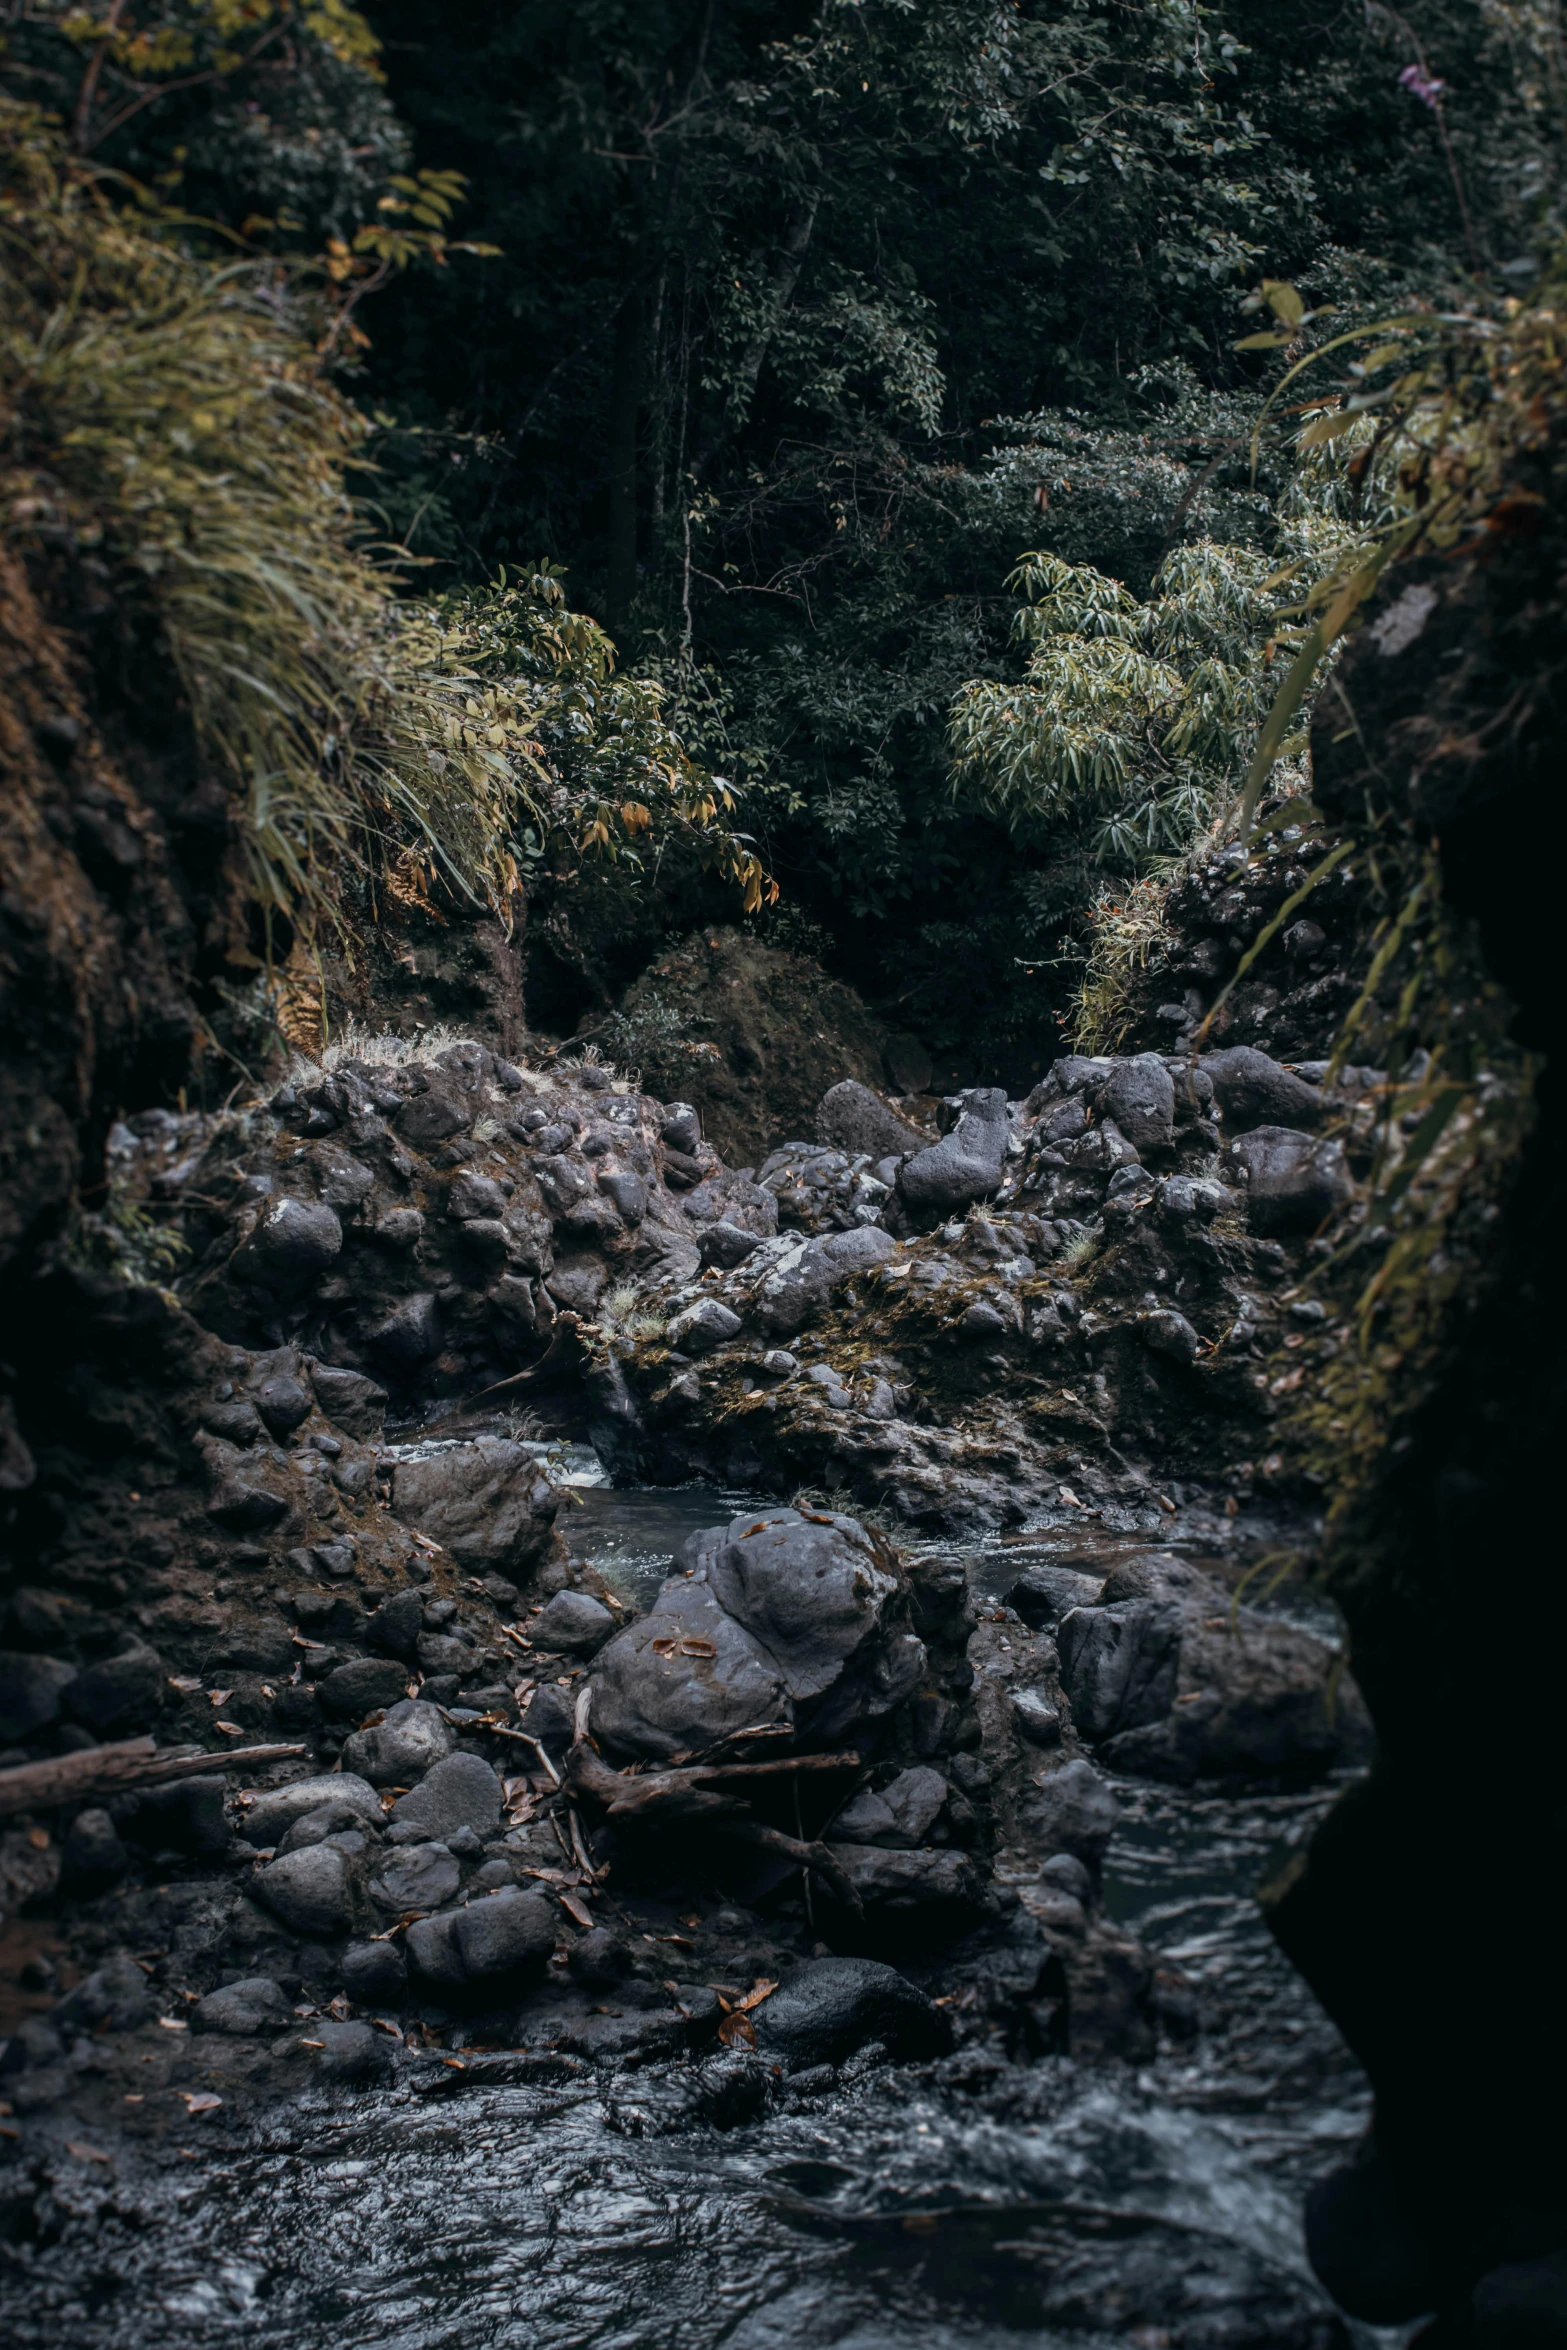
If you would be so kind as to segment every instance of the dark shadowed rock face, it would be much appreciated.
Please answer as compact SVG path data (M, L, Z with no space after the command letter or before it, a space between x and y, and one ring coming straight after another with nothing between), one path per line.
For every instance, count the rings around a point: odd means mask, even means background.
M951 2046L951 2024L931 2000L890 1966L865 1958L829 1958L802 1965L756 2015L757 2046L798 2071L814 2065L838 2063L872 2040L878 2041L896 2058L907 2060L937 2056Z

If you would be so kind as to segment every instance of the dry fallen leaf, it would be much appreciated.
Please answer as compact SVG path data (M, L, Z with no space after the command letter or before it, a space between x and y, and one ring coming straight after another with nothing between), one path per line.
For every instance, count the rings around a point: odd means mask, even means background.
M719 2024L717 2035L719 2042L726 2047L739 2047L754 2048L756 2044L755 2032L748 2015L738 2010L724 2014Z
M685 1656L696 1658L712 1658L717 1656L718 1651L715 1643L704 1638L688 1637L679 1641L679 1653Z
M82 2141L67 2141L65 2151L76 2160L108 2165L112 2163L112 2156Z
M220 1718L213 1726L223 1734L236 1737L245 1735L241 1726Z
M587 1905L576 1892L567 1890L560 1894L561 1905L577 1924L586 1929L591 1927L593 1923L592 1914Z
M188 2113L193 2116L213 2111L222 2105L223 2099L217 2094L206 2091L193 2092L181 2091L179 2093L186 2104Z
M208 1692L208 1700L211 1705L218 1706L226 1703L232 1694L232 1689L221 1689Z
M674 1654L679 1646L677 1639L670 1637L661 1637L654 1640L651 1644L652 1651L655 1655L666 1656Z
M158 2020L160 2027L175 2032L185 2032L188 2028L187 2022L183 2019L161 2016Z
M203 1685L199 1677L186 1675L170 1676L169 1686L183 1694L192 1694L200 1691Z
M47 1850L50 1844L49 1831L41 1826L35 1826L28 1831L28 1843L32 1848L40 1851Z

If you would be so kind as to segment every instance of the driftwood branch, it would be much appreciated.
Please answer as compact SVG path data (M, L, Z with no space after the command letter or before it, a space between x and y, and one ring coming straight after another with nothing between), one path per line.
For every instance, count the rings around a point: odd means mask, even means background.
M828 1849L819 1842L805 1842L750 1818L742 1796L711 1784L823 1769L858 1769L861 1757L856 1753L783 1757L753 1765L698 1765L632 1774L613 1770L584 1737L569 1750L565 1774L571 1791L590 1797L616 1823L667 1827L698 1821L705 1827L778 1854L822 1879L842 1903L857 1915L862 1907L856 1888Z
M51 1808L96 1794L117 1792L132 1786L233 1770L297 1757L306 1751L301 1744L270 1744L212 1753L193 1746L159 1749L149 1736L0 1770L0 1817Z

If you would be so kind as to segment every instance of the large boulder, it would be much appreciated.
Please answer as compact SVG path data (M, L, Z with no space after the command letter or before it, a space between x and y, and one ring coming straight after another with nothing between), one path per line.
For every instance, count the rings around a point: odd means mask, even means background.
M1253 1230L1265 1234L1312 1232L1353 1197L1354 1184L1345 1161L1343 1146L1337 1139L1319 1139L1303 1131L1266 1124L1232 1141L1226 1155L1229 1166L1245 1177L1248 1218Z
M1096 1741L1165 1718L1175 1702L1182 1633L1180 1609L1153 1599L1137 1599L1115 1605L1072 1609L1061 1618L1056 1631L1062 1679L1078 1729L1085 1738Z
M963 1097L964 1106L953 1128L936 1144L916 1154L900 1167L897 1180L900 1196L914 1215L932 1218L987 1196L999 1188L1010 1130L1006 1095L1001 1089L973 1089Z
M0 1654L0 1745L11 1746L25 1742L60 1719L62 1691L78 1676L75 1664L45 1656Z
M1045 1857L1059 1853L1069 1853L1091 1868L1098 1866L1119 1822L1120 1808L1105 1781L1084 1758L1076 1757L1040 1778L1026 1808L1027 1839Z
M435 1765L416 1788L395 1803L390 1814L394 1829L412 1830L429 1839L448 1839L465 1826L483 1837L494 1833L499 1824L502 1796L501 1783L491 1766L478 1756L457 1751Z
M1157 1054L1145 1053L1115 1063L1112 1074L1099 1096L1099 1110L1139 1152L1169 1149L1173 1141L1175 1090L1169 1070Z
M497 1435L484 1435L471 1440L448 1443L397 1462L391 1504L397 1516L441 1544L460 1565L475 1573L499 1572L511 1577L538 1560L549 1547L559 1503L558 1495L523 1443Z
M896 1256L896 1243L888 1233L876 1226L862 1226L806 1240L779 1260L758 1285L755 1303L757 1317L766 1331L775 1336L792 1336L826 1308L834 1290L857 1274Z
M740 1731L760 1726L792 1726L793 1709L780 1668L764 1646L721 1608L704 1574L677 1574L665 1583L647 1615L615 1636L598 1655L593 1672L591 1712L593 1736L619 1756L665 1761L678 1753L701 1751Z
M286 1196L273 1202L234 1259L236 1272L249 1281L277 1289L295 1290L318 1277L334 1262L342 1249L342 1225L334 1209L325 1203Z
M948 1918L969 1910L979 1889L979 1874L968 1853L950 1849L895 1849L848 1843L829 1847L856 1891L864 1911L875 1914L875 1923L884 1927L897 1918L913 1920L918 1913L941 1913Z
M816 1121L817 1137L821 1142L852 1155L863 1155L874 1161L920 1151L929 1138L901 1116L869 1087L854 1079L845 1079L826 1091L818 1107Z
M1228 1132L1237 1134L1262 1126L1308 1129L1319 1124L1324 1106L1321 1091L1256 1048L1240 1046L1202 1055L1198 1067L1210 1080Z
M292 1933L313 1938L332 1938L347 1931L353 1923L356 1909L354 1882L349 1857L333 1843L320 1843L297 1849L257 1870L250 1889Z
M269 1977L254 1977L225 1985L200 2000L191 2012L190 2022L192 2031L236 2036L255 2035L286 2029L293 2021L291 2005L278 1983Z
M925 1665L925 1647L905 1626L905 1583L891 1559L852 1517L787 1509L735 1519L722 1538L698 1537L708 1579L720 1607L757 1639L778 1665L802 1733L829 1739L884 1713L916 1685Z
M952 2045L952 2028L944 2011L891 1967L869 1958L833 1957L808 1962L794 1971L782 1987L752 2013L758 2048L797 2071L823 2064L837 2064L875 2040L896 2060L916 2061L944 2054Z
M162 1699L165 1669L159 1654L145 1643L131 1642L120 1654L102 1660L78 1673L61 1692L61 1708L74 1720L100 1736L119 1735L146 1728L154 1716Z
M331 1719L360 1721L370 1713L407 1698L407 1668L397 1660L381 1657L355 1658L334 1669L318 1687L318 1701L324 1713Z

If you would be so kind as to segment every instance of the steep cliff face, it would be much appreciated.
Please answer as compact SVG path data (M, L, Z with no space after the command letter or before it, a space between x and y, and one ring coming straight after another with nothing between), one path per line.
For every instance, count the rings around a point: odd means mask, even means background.
M1351 2311L1387 2321L1442 2307L1431 2343L1557 2339L1567 2182L1559 2125L1567 2078L1556 1899L1567 1860L1559 1785L1560 1662L1567 1639L1567 1588L1560 1573L1560 1470L1567 1406L1563 1083L1557 1039L1559 924L1552 910L1565 847L1559 779L1566 541L1560 424L1525 448L1507 493L1457 552L1397 568L1320 702L1313 740L1317 798L1339 822L1374 826L1407 858L1434 852L1455 949L1508 991L1512 1041L1544 1057L1533 1084L1533 1125L1477 1228L1435 1231L1418 1274L1428 1296L1440 1296L1458 1251L1463 1272L1429 1364L1403 1378L1397 1347L1365 1356L1383 1441L1340 1499L1327 1568L1350 1622L1355 1667L1378 1724L1382 1759L1321 1830L1302 1868L1274 1891L1273 1926L1366 2063L1378 2095L1375 2144L1315 2198L1311 2239L1321 2274ZM1484 1030L1472 1022L1450 1055L1487 1052ZM1509 2332L1537 2302L1544 2331Z

